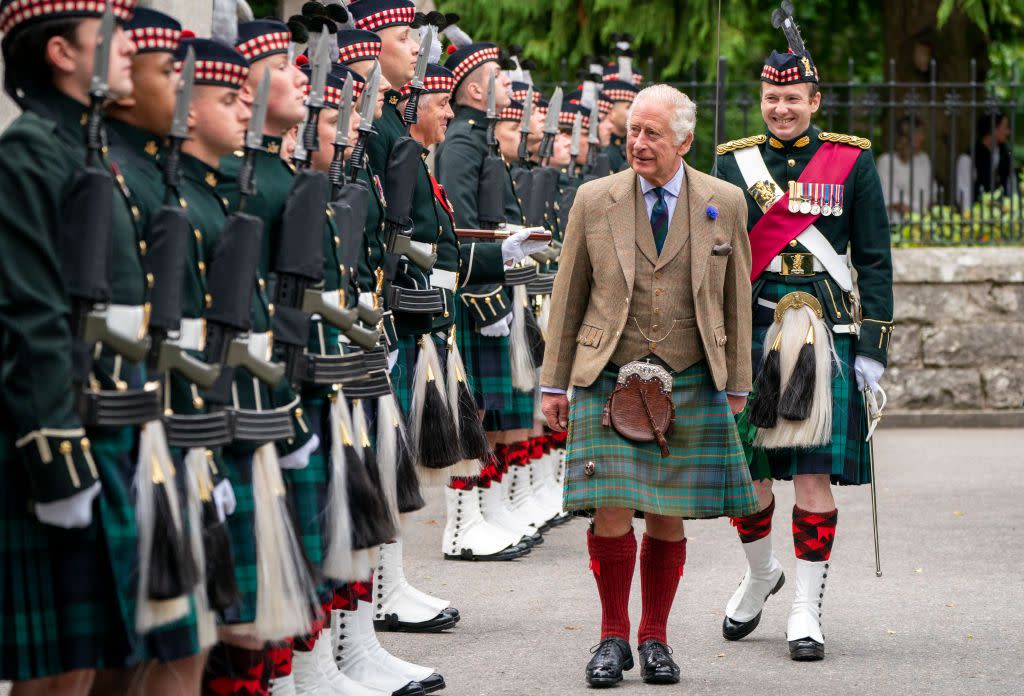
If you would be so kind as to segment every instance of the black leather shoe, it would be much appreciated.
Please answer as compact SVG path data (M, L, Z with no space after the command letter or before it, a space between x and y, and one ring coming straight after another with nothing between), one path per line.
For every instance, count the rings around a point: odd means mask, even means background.
M760 612L748 622L737 622L727 616L723 619L722 631L723 637L728 640L733 641L739 640L745 637L754 631L759 624L761 618L762 612ZM774 587L768 594L765 599L777 593L785 584L785 575L783 573Z
M454 627L460 618L458 610L449 606L431 619L421 622L405 622L400 620L397 614L386 614L383 620L374 620L374 629L381 631L421 633L434 633L441 632Z
M458 560L479 561L483 562L490 561L508 561L517 559L529 553L532 547L521 544L517 544L490 555L475 555L471 549L462 549L461 553L457 555L449 554L444 554L445 559L450 560Z
M638 649L641 663L641 676L644 682L650 684L674 684L680 681L680 669L671 656L672 650L668 645L654 639L650 639L644 642Z
M435 672L428 677L419 681L423 688L426 695L445 689L446 685L443 676Z
M392 696L424 696L425 692L423 686L418 682L412 681L396 691L392 692Z
M622 681L622 675L623 671L632 669L634 664L630 644L623 639L616 637L611 637L603 640L590 651L594 654L586 668L586 680L591 687L610 687Z
M789 641L789 647L791 659L795 661L818 661L823 659L825 654L824 645L810 638L805 638L797 640Z

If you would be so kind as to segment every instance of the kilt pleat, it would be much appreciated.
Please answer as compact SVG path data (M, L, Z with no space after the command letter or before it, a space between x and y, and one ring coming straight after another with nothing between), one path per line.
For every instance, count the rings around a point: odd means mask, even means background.
M671 455L663 459L656 443L638 443L623 438L612 428L601 425L604 406L615 385L616 375L605 370L590 387L575 387L571 396L564 494L564 507L570 511L589 511L597 508L618 507L642 512L688 518L706 518L747 515L757 510L757 503L743 451L725 393L716 389L706 363L701 362L675 375L673 384L674 422L668 438Z
M457 331L456 337L466 370L469 383L477 402L478 407L486 411L484 424L487 431L501 430L500 423L496 422L503 410L508 408L512 398L511 363L508 337L486 337L476 332L471 318L462 301L455 302Z
M751 447L749 459L752 479L791 479L794 475L811 474L829 474L833 483L844 485L857 485L870 483L870 448L864 439L867 433L867 422L861 394L857 388L853 367L855 358L855 338L848 335L833 335L834 343L840 366L833 369L832 380L833 414L832 437L828 444L813 448L764 449ZM754 312L752 354L755 378L760 369L765 337L773 319L773 311L758 306ZM802 289L792 284L767 281L761 290L760 297L776 303L788 293ZM746 431L751 441L754 431L752 427Z
M0 680L28 680L62 673L60 626L58 622L58 595L55 547L64 530L43 526L31 515L26 501L28 497L28 481L15 449L7 436L0 437L0 468L4 483L0 490L0 555L3 559L0 569Z
M282 475L287 488L289 503L294 517L295 527L306 558L314 572L315 577L319 576L324 554L324 512L327 504L328 466L327 454L331 445L330 441L325 435L329 410L322 399L304 401L303 405L306 411L311 428L320 440L318 448L311 454L308 464L303 469L282 469Z
M255 622L257 595L257 567L255 529L255 508L252 484L253 480L253 454L229 445L223 452L222 461L225 473L231 483L235 495L236 505L234 513L227 517L227 527L231 543L235 577L241 598L238 604L222 612L222 620L229 624L242 624Z

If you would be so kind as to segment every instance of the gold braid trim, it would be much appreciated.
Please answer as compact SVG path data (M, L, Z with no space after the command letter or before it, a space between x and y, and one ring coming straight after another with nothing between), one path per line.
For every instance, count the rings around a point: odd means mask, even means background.
M871 140L856 136L838 133L826 132L821 132L818 136L820 140L825 141L848 145L859 148L863 150L867 150L871 148Z
M716 151L717 155L723 155L735 150L762 144L768 139L763 133L758 135L752 136L730 141L717 146Z

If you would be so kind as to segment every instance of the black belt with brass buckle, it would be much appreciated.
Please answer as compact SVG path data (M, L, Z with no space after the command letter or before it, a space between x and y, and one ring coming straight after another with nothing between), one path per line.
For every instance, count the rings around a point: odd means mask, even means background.
M345 396L351 399L367 399L376 398L387 395L391 393L391 385L386 371L380 370L371 373L363 378L350 385L343 386Z
M812 276L816 274L814 267L815 258L813 254L802 252L788 252L780 254L781 266L780 274L784 276Z
M79 412L85 425L101 427L118 427L138 425L160 418L162 413L160 393L158 389L136 389L120 391L110 390L87 390L82 393L79 402Z
M445 310L445 304L441 293L438 288L420 289L414 289L392 286L390 308L394 311L403 312L411 314L442 314Z
M264 443L294 437L293 420L289 411L260 411L244 409L231 409L234 422L234 440L243 442Z
M221 446L230 443L233 437L230 412L224 410L205 414L189 415L170 414L163 417L168 444L173 447L177 447L189 449L198 447L209 448Z

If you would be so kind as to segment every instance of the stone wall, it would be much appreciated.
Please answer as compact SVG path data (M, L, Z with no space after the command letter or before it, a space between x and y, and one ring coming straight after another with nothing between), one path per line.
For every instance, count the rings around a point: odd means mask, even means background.
M894 251L895 313L897 325L890 349L890 368L883 381L892 411L900 412L941 411L1001 411L1007 415L1024 407L1024 248L964 248L960 249L903 249Z

